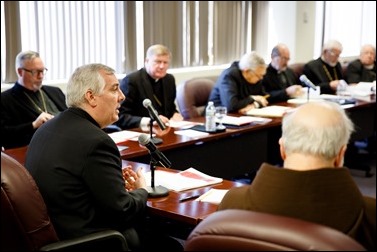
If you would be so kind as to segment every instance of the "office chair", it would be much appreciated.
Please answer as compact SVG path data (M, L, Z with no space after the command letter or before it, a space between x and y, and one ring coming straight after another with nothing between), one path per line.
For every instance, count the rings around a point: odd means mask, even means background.
M210 77L206 78L193 78L189 80L185 81L178 86L177 91L177 102L180 112L185 119L191 119L189 118L199 117L204 115L204 110L207 104L210 93L215 83L215 77Z
M34 180L25 167L13 158L1 151L1 251L49 251L53 250L60 251L85 250L87 249L117 251L128 251L127 243L124 237L120 232L113 230L107 230L87 235L77 238L60 241L50 220L45 203Z
M297 219L281 216L246 210L232 209L228 209L213 213L206 218L195 227L189 235L185 243L184 251L274 251L278 250L283 251L310 251L325 250L323 251L338 250L365 251L365 248L349 236L341 232L326 226Z

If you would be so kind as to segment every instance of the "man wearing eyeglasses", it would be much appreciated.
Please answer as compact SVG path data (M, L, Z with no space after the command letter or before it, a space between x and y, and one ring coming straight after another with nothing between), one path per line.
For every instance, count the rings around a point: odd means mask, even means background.
M30 51L22 51L16 57L15 64L15 68L18 78L13 87L1 93L1 131L2 135L1 142L2 147L6 149L19 147L28 145L35 131L44 123L52 118L58 113L66 109L65 96L60 88L49 86L42 86L42 82L47 70L38 52Z
M271 61L267 68L266 74L262 80L263 87L265 88L266 92L270 94L270 97L268 98L269 102L277 102L286 101L291 98L295 98L301 96L303 92L302 87L298 78L292 69L288 67L288 63L290 59L290 52L288 48L285 44L280 44L275 45L272 50L271 55Z
M308 63L304 65L304 70L303 72L311 82L320 87L321 94L335 94L337 87L342 79L344 79L342 72L342 68L339 61L339 57L343 49L342 45L339 41L331 40L324 44L322 49L322 53L320 57L314 60L309 61Z

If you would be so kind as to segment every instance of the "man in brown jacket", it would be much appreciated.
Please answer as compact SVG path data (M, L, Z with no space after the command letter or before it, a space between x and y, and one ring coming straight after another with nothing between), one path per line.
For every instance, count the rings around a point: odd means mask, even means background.
M362 195L350 174L348 169L343 166L343 161L348 142L353 129L353 124L344 111L338 104L330 102L313 102L301 106L292 112L284 116L282 124L282 136L279 141L281 155L284 161L284 168L276 167L266 163L262 165L251 185L232 189L225 195L217 210L230 209L243 209L280 215L306 220L335 228L353 237L369 250L375 250L376 220L376 199L368 197ZM361 215L361 221L357 221Z

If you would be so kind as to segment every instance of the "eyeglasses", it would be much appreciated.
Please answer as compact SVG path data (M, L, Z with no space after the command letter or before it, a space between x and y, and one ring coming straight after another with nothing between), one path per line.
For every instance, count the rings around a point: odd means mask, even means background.
M42 70L30 70L25 68L21 68L25 71L31 73L32 76L37 76L42 73L44 76L47 72L48 70L49 69L45 68Z
M291 59L289 57L279 56L278 56L281 60L288 61Z
M340 52L334 52L333 50L329 50L330 55L333 56L339 57L340 56Z

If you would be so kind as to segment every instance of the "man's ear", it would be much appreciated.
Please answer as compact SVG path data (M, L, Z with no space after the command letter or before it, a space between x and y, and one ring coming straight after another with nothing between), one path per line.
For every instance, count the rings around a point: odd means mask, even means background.
M17 70L18 76L22 76L22 68L18 68Z
M93 107L97 106L96 96L94 95L92 90L88 89L90 90L87 90L85 94L85 98L90 106Z
M344 160L345 154L347 147L347 145L343 145L340 149L340 150L336 157L334 161L334 166L337 167L342 167L344 164Z
M284 145L284 143L281 137L279 140L279 145L280 153L282 160L285 160L286 156Z

